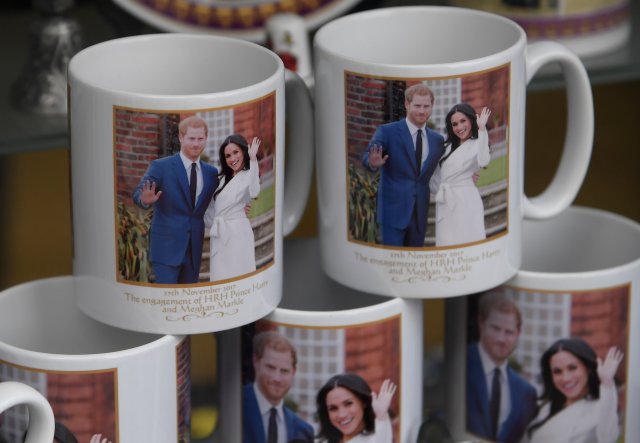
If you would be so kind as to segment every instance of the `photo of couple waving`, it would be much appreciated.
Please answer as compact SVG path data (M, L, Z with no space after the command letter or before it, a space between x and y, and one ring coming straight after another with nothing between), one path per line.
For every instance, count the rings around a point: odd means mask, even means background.
M478 112L468 103L455 104L445 116L446 139L439 133L427 126L435 104L435 93L424 84L414 84L404 91L404 105L407 118L379 126L362 158L362 164L371 172L380 174L377 196L376 220L380 228L382 244L392 246L423 247L425 243L429 206L431 195L435 195L435 246L444 246L475 242L486 238L483 201L476 185L479 170L491 162L487 124L492 111L484 106Z
M253 136L249 141L241 134L232 134L225 138L218 151L221 171L201 158L209 135L209 128L204 119L194 115L180 121L178 131L180 149L178 153L152 161L134 191L132 197L135 204L144 210L153 209L149 237L149 258L157 284L187 284L199 282L206 228L210 231L210 264L209 281L215 281L232 278L255 271L256 267L254 234L247 215L250 202L259 195L261 189L259 173L258 156L261 144L260 138Z
M263 331L253 336L251 364L253 371L253 380L245 384L242 391L243 443L394 443L394 432L389 411L398 386L389 379L384 379L377 390L373 390L365 379L357 373L346 372L330 376L316 391L314 408L307 414L301 414L295 400L287 397L294 384L299 365L297 350L288 338L276 331Z
M546 304L540 303L536 314L530 305L524 314L514 299L503 292L495 291L483 295L478 302L477 315L477 337L468 344L466 376L466 429L475 436L501 443L541 443L545 442L614 443L618 440L622 428L619 400L619 373L625 353L618 345L594 340L605 315L600 311L590 313L589 308L582 309L583 316L575 320L581 322L582 329L575 329L587 335L592 345L584 338L576 336L553 338L534 335L533 317L544 312L548 313L554 296L557 306L563 306L559 301L561 296L566 300L570 295L543 295L550 299ZM599 294L580 294L572 304L592 305ZM558 316L558 322L566 321L566 317Z

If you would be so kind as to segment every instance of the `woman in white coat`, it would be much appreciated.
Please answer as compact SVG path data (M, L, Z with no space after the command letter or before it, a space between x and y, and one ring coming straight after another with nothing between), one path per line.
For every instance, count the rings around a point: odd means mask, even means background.
M205 215L205 224L210 227L210 281L216 281L236 277L256 270L254 234L249 220L244 209L252 198L256 198L260 192L259 170L257 154L262 140L254 136L250 148L244 136L234 134L227 137L220 147L219 154L221 167L220 182Z
M561 442L574 443L615 443L619 435L618 399L614 378L624 353L612 346L604 359L598 358L595 352L586 342L578 338L557 340L541 357L541 367L544 390L542 397L543 403L537 417L528 428L523 441L533 443Z
M474 176L480 168L487 166L491 159L486 125L491 112L488 108L484 107L478 116L470 105L463 103L454 106L447 115L445 120L448 137L445 143L445 150L438 167L430 183L431 191L435 195L436 209L436 246L456 245L486 239L483 202L474 181Z

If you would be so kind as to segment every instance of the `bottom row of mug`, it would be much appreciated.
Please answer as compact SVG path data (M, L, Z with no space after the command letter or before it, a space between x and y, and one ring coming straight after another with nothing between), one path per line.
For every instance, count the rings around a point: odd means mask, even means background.
M331 281L321 273L316 239L286 240L284 296L280 307L263 319L240 328L217 333L218 424L212 441L253 443L335 441L391 443L474 440L508 442L640 442L640 391L640 378L632 376L640 370L640 309L638 303L640 280L640 225L621 217L596 210L574 207L552 220L525 223L522 270L504 286L481 293L446 300L442 362L424 360L424 306L421 300L380 297L351 290ZM75 305L73 277L61 277L26 283L0 293L0 411L0 442L50 443L55 430L56 442L190 442L191 392L190 371L191 351L189 337L152 335L115 329L85 316ZM441 366L434 383L430 367Z

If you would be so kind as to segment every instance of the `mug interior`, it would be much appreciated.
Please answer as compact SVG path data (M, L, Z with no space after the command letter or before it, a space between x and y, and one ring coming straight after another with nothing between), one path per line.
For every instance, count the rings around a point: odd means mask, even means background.
M248 87L265 80L276 74L280 68L280 62L277 56L267 49L252 43L230 38L202 35L168 34L158 34L112 40L89 47L72 58L69 68L70 73L84 83L107 90L135 94L168 96L208 94Z
M151 343L162 338L162 336L121 330L98 322L85 315L76 307L74 290L73 277L61 277L30 282L6 290L0 293L0 342L29 351L65 355L95 354L122 351Z
M317 237L307 239L287 239L284 243L284 267L285 271L283 286L283 296L279 308L307 311L341 311L366 307L391 301L393 299L353 290L339 284L332 280L323 272L320 258L319 243Z
M317 47L335 55L354 61L373 64L410 65L438 64L461 62L490 56L506 50L520 41L524 43L526 39L524 32L516 23L503 17L485 12L468 9L449 7L406 7L386 8L349 15L326 24L317 33L314 41Z
M603 270L625 265L635 261L640 261L640 225L632 221L605 211L578 207L571 207L558 216L547 220L525 220L523 228L523 256L522 271L553 273L588 272Z

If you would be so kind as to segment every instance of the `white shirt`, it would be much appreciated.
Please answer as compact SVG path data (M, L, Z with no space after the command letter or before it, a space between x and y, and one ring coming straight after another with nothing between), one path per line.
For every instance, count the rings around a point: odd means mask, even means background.
M194 163L196 164L196 171L197 179L196 194L195 201L198 202L198 199L202 191L203 187L203 176L201 167L200 160L194 162L189 159L180 151L180 157L185 168L189 184L190 184L191 170L191 165Z
M257 400L258 406L261 416L265 434L265 439L266 441L268 430L268 426L271 408L274 407L263 395L257 385L254 382L253 386L254 392ZM276 420L278 432L278 443L287 443L287 431L284 419L284 410L283 412L284 403L282 399L276 407L277 413Z
M500 407L498 423L498 435L502 426L502 425L506 420L511 410L511 406L509 386L507 379L507 370L508 362L505 361L502 365L498 366L494 363L484 349L480 342L478 345L479 354L485 376L489 401L491 400L491 391L493 380L494 369L499 366L500 372L500 386L501 390L500 403Z
M414 143L414 150L416 146L417 131L420 129L422 130L422 138L423 142L422 149L422 158L420 166L420 170L422 167L422 165L427 158L429 150L428 142L426 135L426 124L421 127L416 126L407 119L405 119L409 129L412 139Z

